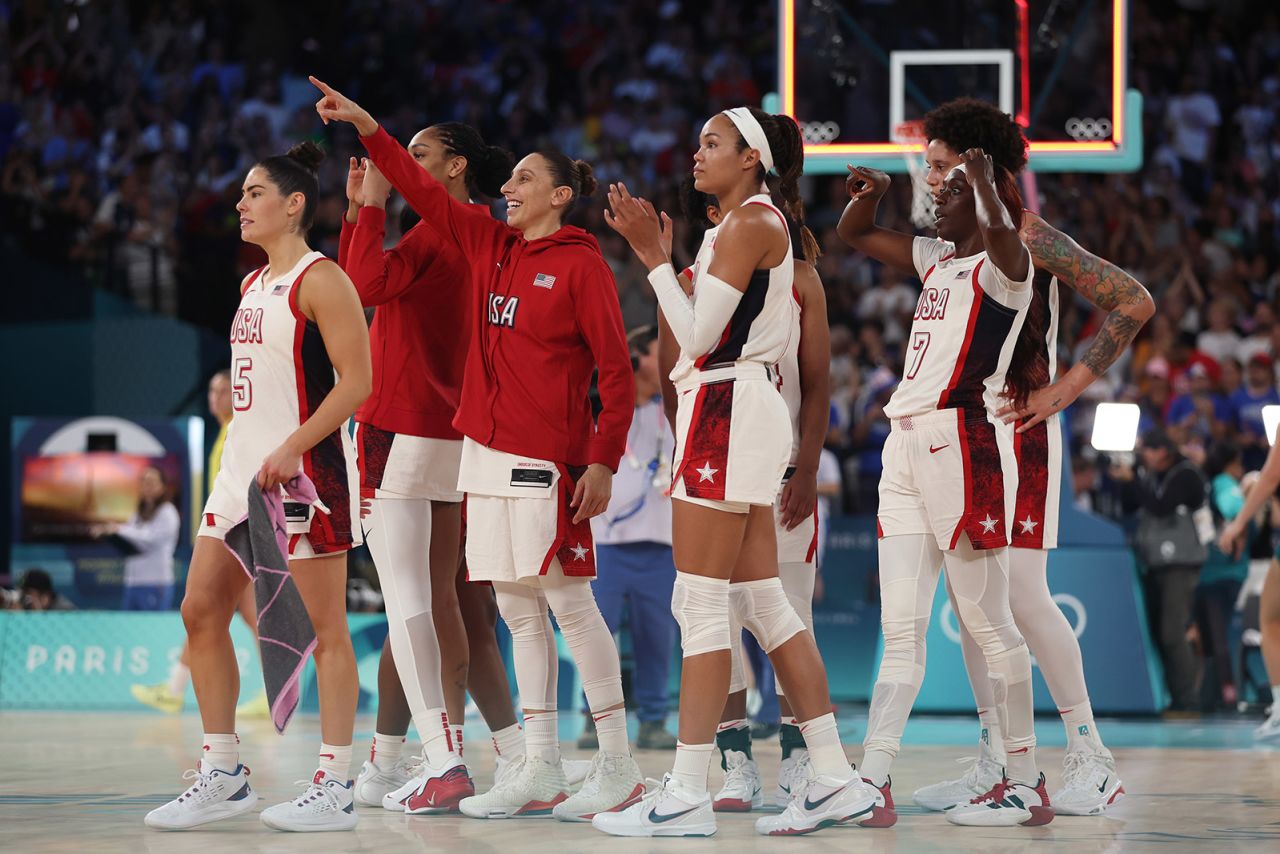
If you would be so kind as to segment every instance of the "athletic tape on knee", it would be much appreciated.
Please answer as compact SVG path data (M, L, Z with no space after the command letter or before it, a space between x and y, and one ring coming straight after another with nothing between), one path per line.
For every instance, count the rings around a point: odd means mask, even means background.
M672 613L680 628L683 657L687 657L730 649L729 612L729 583L727 579L716 579L677 571L672 597Z
M788 600L778 577L731 584L729 588L730 602L735 614L742 623L755 637L765 653L769 654L798 633L805 631L805 626Z
M745 669L742 645L742 626L730 607L730 674L729 693L733 694L746 690L748 686Z

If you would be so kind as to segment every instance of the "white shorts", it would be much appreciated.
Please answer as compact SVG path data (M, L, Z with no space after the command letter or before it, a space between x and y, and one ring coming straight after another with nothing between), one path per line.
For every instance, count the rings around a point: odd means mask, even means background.
M932 533L942 551L954 549L964 533L976 550L1008 546L1017 482L1012 426L1002 424L985 413L966 415L962 409L946 409L894 420L882 454L883 470L879 486L877 529L879 537Z
M412 498L454 503L462 501L462 492L457 488L463 441L398 434L368 424L357 423L355 437L360 472L362 496L378 498Z
M671 497L733 512L746 513L751 505L773 506L791 453L791 430L789 412L772 379L771 371L762 364L746 362L696 372L678 385L677 437Z
M817 509L792 530L788 531L782 523L782 507L781 503L782 491L774 505L774 516L777 544L777 555L779 564L814 564L818 546L818 532ZM784 488L793 471L789 467L782 483Z
M1026 432L1014 435L1014 449L1017 462L1018 478L1015 511L1013 518L1011 545L1016 548L1037 549L1054 549L1058 545L1059 512L1062 469L1062 441L1060 416L1056 414Z

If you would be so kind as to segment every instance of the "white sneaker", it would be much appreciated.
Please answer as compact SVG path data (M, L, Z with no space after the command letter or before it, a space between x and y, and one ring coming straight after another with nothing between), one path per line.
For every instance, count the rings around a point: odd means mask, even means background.
M1268 717L1262 724L1255 729L1253 735L1256 740L1263 741L1275 740L1280 739L1280 712L1275 712ZM1276 702L1280 705L1280 697Z
M562 759L561 764L567 781L571 787L581 785L591 770L593 760L582 760Z
M870 815L877 801L877 790L855 774L848 782L820 776L802 785L802 794L797 794L778 815L763 816L755 822L756 833L773 836L805 834Z
M782 760L779 770L778 780L774 795L774 803L780 809L784 809L787 805L802 789L805 783L812 778L812 768L808 760L808 751L804 749L795 749L788 758Z
M718 812L746 812L764 807L764 800L761 776L758 765L754 759L749 759L744 751L726 750L724 754L725 768L723 787L713 797L713 811Z
M598 813L613 812L624 810L640 800L645 792L644 779L637 764L630 755L606 753L600 750L590 763L590 770L583 783L581 789L553 808L552 815L561 821L588 822Z
M409 769L417 757L402 755L384 768L372 759L365 761L354 783L354 801L361 806L382 806L386 796L408 783L413 777Z
M956 761L971 765L961 778L932 784L916 790L913 795L914 803L926 809L940 811L965 803L992 790L1003 778L1003 757L996 753L984 739L979 742L979 751L976 758L971 756Z
M418 776L425 758L423 755L414 755L405 760L405 773L409 776L401 785L384 795L380 803L384 809L395 812L404 812L404 800L418 788Z
M297 781L305 790L294 800L269 807L259 815L265 825L276 830L296 832L352 831L358 823L353 796L353 784L326 777L323 771L317 771L312 781Z
M604 812L596 814L592 820L592 827L613 836L630 837L708 837L716 834L717 826L710 795L705 793L700 796L687 793L667 773L661 781L649 780L653 785L641 800L621 812Z
M956 825L985 827L1038 826L1050 823L1054 817L1054 810L1045 789L1045 779L1042 773L1035 786L1014 782L1004 778L988 792L966 804L957 805L945 811L948 821Z
M569 797L569 785L560 764L551 764L539 759L525 756L511 761L513 766L490 791L462 799L458 807L464 815L474 818L493 819L524 817L550 817L555 806Z
M147 827L164 830L183 830L247 812L257 804L258 797L248 784L249 771L242 763L231 773L213 767L201 760L196 768L184 773L183 780L194 780L189 788L175 799L149 812L143 820Z
M423 763L412 781L414 788L402 801L404 812L409 815L440 814L458 811L460 801L475 794L474 783L463 761L455 754L451 754L441 766L435 767Z
M1123 798L1126 792L1117 773L1114 759L1109 753L1085 750L1067 751L1064 760L1063 786L1050 797L1056 814L1075 815L1098 815Z

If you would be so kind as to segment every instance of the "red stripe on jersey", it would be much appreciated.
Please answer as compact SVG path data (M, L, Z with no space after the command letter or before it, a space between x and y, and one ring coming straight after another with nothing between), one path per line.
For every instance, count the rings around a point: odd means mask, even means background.
M725 500L728 471L730 438L732 426L735 382L729 381L708 384L701 387L696 419L691 421L688 440L681 467L681 476L686 494L692 497L721 501ZM701 462L700 469L690 464Z
M938 409L948 408L950 397L960 382L973 339L974 331L982 305L982 298L983 294L978 278L984 259L974 267L971 279L974 296L969 317L967 323L965 337L954 367L953 373L947 387L939 396Z
M669 497L675 485L680 479L689 460L688 453L690 443L701 413L707 386L700 386L696 393L688 428L684 440L677 446L673 458L680 459L680 463L673 473L671 486L665 493Z
M214 514L210 513L205 513L204 516L205 520L205 524L210 527L216 527L216 519Z
M1049 421L1042 421L1024 433L1015 433L1015 453L1017 458L1018 478L1013 525L1012 545L1019 548L1044 549L1044 530L1048 488L1048 435Z
M819 539L819 517L816 503L813 514L814 522L814 532L805 559L805 563L813 563L816 555ZM879 524L877 519L877 526Z
M879 539L883 539L885 535L882 526L878 517L877 518L876 522L877 538Z
M241 295L243 296L259 277L266 268L266 264L253 272L245 282L241 289Z
M732 316L730 321L726 326L717 344L701 357L695 361L695 366L700 369L710 360L712 356L718 353L728 341L733 331Z
M964 505L961 517L958 521L952 536L949 549L955 549L957 545L961 534L965 529L972 507L972 477L970 453L964 411L957 409L957 430L962 459L964 490Z
M936 264L929 267L922 279L922 284L926 283L931 274L933 273L936 268Z

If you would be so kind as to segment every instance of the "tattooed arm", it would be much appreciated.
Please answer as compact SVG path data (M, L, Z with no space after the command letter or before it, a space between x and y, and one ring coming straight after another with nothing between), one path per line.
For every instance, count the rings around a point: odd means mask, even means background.
M1025 407L1018 409L1008 405L1000 413L1009 421L1027 419L1019 428L1020 433L1070 405L1094 380L1103 375L1129 346L1140 329L1155 312L1154 300L1144 286L1119 267L1085 250L1067 235L1049 225L1037 215L1026 213L1022 236L1031 253L1036 268L1051 273L1094 305L1108 313L1083 358L1055 382L1032 393Z

